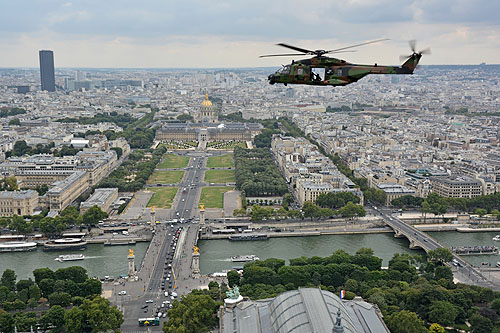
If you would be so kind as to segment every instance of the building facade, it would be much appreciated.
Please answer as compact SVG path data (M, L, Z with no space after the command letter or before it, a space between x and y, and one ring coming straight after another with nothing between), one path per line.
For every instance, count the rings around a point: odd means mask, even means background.
M93 194L90 198L80 204L80 213L83 214L90 208L94 206L98 206L102 210L109 213L112 204L118 197L118 188L97 188Z
M26 190L22 191L0 191L0 216L4 217L17 215L19 216L28 215L32 215L39 205L39 197L37 192L33 190Z
M53 51L47 50L40 50L39 53L40 68L41 84L41 90L52 92L56 91L55 90L55 79L54 62L54 58Z
M432 186L432 192L436 193L441 196L445 197L456 198L471 198L479 196L483 194L483 188L482 183L478 180L465 176L449 176L445 177L432 177L430 178Z

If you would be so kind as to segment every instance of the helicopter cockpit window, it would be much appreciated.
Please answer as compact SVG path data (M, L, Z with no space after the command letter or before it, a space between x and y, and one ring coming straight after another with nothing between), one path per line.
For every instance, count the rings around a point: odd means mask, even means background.
M278 72L281 74L290 74L290 65L285 65L287 66L283 66Z
M323 81L325 78L325 68L312 68L311 73L312 71L311 79L314 81Z

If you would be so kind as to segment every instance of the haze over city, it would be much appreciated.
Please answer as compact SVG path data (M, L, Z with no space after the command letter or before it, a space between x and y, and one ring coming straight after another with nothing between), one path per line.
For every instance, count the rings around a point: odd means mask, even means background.
M500 62L500 23L498 19L500 1L409 0L300 1L92 1L41 1L30 0L19 2L3 2L0 14L0 67L36 67L38 63L37 50L50 49L56 52L56 67L147 68L155 67L162 68L258 67L278 66L289 59L259 59L258 55L283 51L273 44L284 42L312 49L331 49L379 38L390 38L390 41L359 48L357 52L340 55L347 61L361 63L399 64L399 54L409 54L407 40L417 39L421 48L431 46L433 55L425 58L420 64L472 64Z

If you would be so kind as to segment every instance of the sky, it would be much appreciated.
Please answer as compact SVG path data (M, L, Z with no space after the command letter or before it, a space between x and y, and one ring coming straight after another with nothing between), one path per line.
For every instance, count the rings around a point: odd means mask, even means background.
M417 39L417 49L431 48L433 54L424 56L420 64L459 64L500 63L500 0L223 0L75 0L71 1L45 0L28 0L16 1L0 0L0 67L38 67L38 49L54 50L55 67L139 68L205 68L238 67L271 67L297 60L302 57L258 58L263 54L286 53L290 51L275 44L282 42L308 49L333 49L372 40L387 38L391 40L356 48L356 52L335 55L352 63L397 65L401 54L410 54L408 40Z

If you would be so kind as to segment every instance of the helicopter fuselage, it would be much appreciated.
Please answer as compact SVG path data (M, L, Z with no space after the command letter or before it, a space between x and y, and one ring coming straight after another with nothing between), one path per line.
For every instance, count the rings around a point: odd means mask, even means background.
M401 66L380 66L376 64L372 65L353 64L340 59L321 56L295 61L288 65L286 65L273 74L269 75L268 79L270 84L281 83L285 85L290 84L300 84L324 86L344 86L357 81L367 75L372 74L412 74L420 59L421 55L415 53Z

